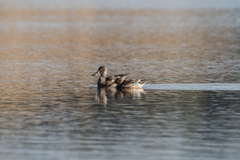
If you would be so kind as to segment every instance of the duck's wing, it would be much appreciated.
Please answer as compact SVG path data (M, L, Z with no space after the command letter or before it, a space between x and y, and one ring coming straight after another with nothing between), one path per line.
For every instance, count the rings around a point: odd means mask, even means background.
M121 83L121 87L128 87L134 84L135 83L135 79L127 79L129 80L125 80Z
M115 76L110 76L106 77L106 85L110 86L111 84L115 82L116 78Z
M117 78L115 81L116 84L118 85L122 84L124 80L121 78Z
M115 87L115 86L120 84L125 80L125 76L129 74L120 74L118 75L110 76L106 77L106 85Z
M121 83L120 87L125 88L142 88L142 86L146 83L140 83L141 81L141 79L131 79L127 80L124 80L122 84Z
M120 78L125 76L129 74L127 73L128 74L123 74L115 75L115 77Z
M107 82L108 81L111 81L116 79L115 76L110 76L106 77Z

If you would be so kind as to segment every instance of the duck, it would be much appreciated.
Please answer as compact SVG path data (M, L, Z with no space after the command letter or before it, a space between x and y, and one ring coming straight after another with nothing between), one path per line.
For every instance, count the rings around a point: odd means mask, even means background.
M122 74L111 76L107 76L107 68L104 66L100 66L98 70L93 74L91 75L94 76L98 76L96 75L100 74L100 76L97 83L98 87L116 87L117 85L116 81L115 83L116 80L119 81L119 79L123 79L124 80L126 75L129 75L127 74Z
M98 87L111 87L122 88L126 88L133 89L142 88L145 83L139 83L143 80L139 79L130 79L126 80L125 78L127 74L122 74L111 76L107 76L107 68L104 66L100 66L98 70L93 74L91 75L94 76L98 76L96 75L100 74L100 76L97 82Z

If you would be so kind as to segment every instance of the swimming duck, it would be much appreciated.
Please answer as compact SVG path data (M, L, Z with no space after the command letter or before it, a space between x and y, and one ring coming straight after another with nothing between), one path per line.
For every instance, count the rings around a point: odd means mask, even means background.
M126 88L133 89L142 88L145 83L140 83L141 81L141 79L133 79L125 80L126 75L129 75L127 74L123 74L112 76L108 76L107 78L107 68L104 66L100 66L97 72L92 75L92 76L96 76L99 72L100 74L100 76L98 80L98 87L111 87L122 88Z
M126 75L128 74L122 74L118 75L110 76L107 77L107 68L104 66L100 66L96 73L95 73L91 76L97 76L98 72L100 75L100 76L97 83L98 85L98 87L116 87L117 85L117 83L115 83L116 78L117 80L122 79L124 80Z

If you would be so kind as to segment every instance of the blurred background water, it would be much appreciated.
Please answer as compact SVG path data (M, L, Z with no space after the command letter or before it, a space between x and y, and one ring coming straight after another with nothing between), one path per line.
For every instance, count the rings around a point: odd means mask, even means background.
M163 159L209 159L213 160L226 159L232 160L239 159L240 142L239 107L240 89L237 89L240 79L240 0L179 1L135 0L128 1L122 0L111 1L103 0L99 1L55 0L51 1L9 0L0 0L0 136L0 159L45 159L49 160L58 159ZM105 65L108 69L109 74L130 73L128 78L141 78L146 80L148 84L143 90L128 91L124 90L120 91L113 88L99 90L95 86L98 78L90 76L96 71L100 65ZM224 83L226 87L236 85L236 89L213 89L211 85ZM209 91L205 88L193 89L188 87L193 84L210 84ZM177 84L186 84L185 89L173 88ZM160 88L165 84L166 88Z

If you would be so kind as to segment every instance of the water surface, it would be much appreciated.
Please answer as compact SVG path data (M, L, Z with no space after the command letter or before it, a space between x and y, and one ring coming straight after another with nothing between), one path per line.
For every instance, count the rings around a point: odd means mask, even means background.
M217 8L191 9L148 9L144 8L130 9L84 9L59 7L40 9L22 8L17 6L4 4L0 9L0 136L0 157L7 160L46 159L46 160L65 159L73 160L78 159L147 159L151 160L158 159L185 160L189 159L234 160L239 159L240 141L239 113L240 95L239 85L240 81L240 11L236 9ZM129 73L128 78L141 78L147 80L147 85L141 90L133 90L99 89L95 86L98 78L91 76L101 65L105 65L108 69L109 74L116 74Z

